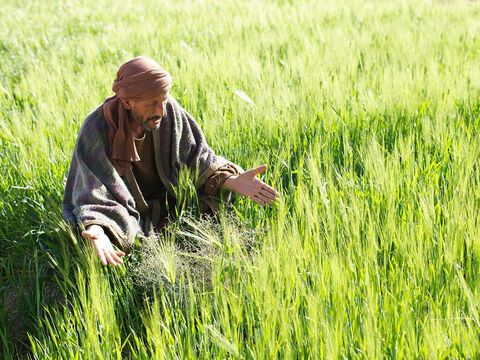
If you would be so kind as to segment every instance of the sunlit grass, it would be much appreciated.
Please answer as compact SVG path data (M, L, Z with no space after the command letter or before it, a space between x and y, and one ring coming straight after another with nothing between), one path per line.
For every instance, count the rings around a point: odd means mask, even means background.
M479 354L480 197L480 134L480 7L477 2L459 1L420 2L406 1L285 1L97 2L9 1L1 6L0 51L0 344L5 358L65 359L310 358L474 358ZM110 94L118 65L139 54L153 57L174 76L173 96L198 120L213 150L246 169L266 163L270 166L262 178L283 193L279 205L264 209L238 196L215 220L189 216L187 207L177 208L178 218L160 240L140 241L121 266L103 269L87 244L61 220L60 204L67 170L78 130L85 116ZM188 203L193 195L187 185L182 193Z

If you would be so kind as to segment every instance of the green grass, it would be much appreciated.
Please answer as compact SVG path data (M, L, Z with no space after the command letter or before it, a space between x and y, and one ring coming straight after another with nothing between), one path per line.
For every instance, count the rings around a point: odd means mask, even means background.
M480 356L480 170L478 156L480 152L480 3L465 1L211 1L70 1L2 1L0 36L0 344L4 358L60 359L319 358L474 358ZM279 205L264 209L238 196L215 223L186 216L174 223L160 244L139 244L118 268L103 268L85 242L62 222L60 206L66 174L78 130L85 116L108 96L119 64L137 55L150 56L171 72L174 80L173 95L198 120L213 150L245 168L270 164L262 179L283 193Z

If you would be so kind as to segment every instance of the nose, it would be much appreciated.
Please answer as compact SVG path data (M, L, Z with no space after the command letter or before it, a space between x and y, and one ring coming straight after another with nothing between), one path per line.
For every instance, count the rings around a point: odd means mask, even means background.
M158 105L157 103L156 110L155 108L157 115L158 113L160 117L163 117L165 115L166 111L166 103L159 103Z

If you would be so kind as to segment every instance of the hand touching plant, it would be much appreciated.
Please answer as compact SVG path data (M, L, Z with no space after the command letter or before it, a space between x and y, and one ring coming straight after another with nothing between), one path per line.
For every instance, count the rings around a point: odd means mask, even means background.
M278 201L279 193L274 189L256 177L267 169L267 165L263 165L259 167L251 169L239 175L229 177L224 183L222 187L228 190L234 191L241 195L249 198L264 207L266 204L273 205L274 202Z
M89 239L97 254L103 266L105 266L109 263L115 266L119 263L124 263L120 257L125 256L125 253L121 251L116 251L113 247L113 245L101 226L95 225L90 225L86 230L82 232L82 236Z

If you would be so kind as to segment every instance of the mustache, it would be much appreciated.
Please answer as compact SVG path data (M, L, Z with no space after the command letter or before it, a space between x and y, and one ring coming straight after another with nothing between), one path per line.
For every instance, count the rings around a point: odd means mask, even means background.
M153 116L148 118L147 118L146 122L153 120L159 120L163 117L159 116Z

